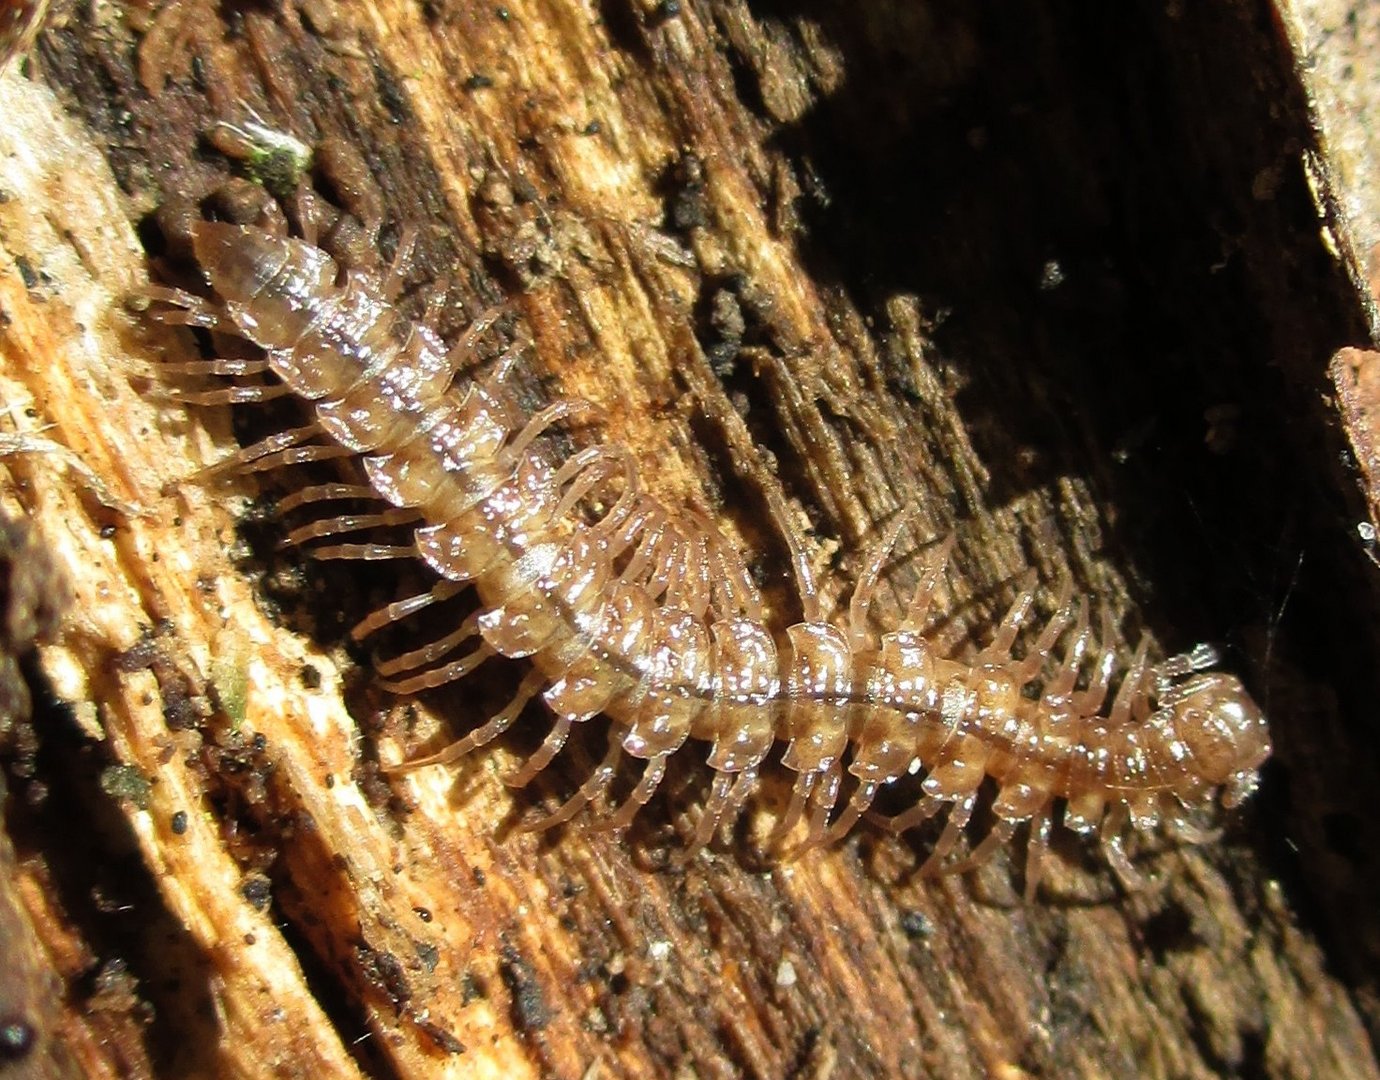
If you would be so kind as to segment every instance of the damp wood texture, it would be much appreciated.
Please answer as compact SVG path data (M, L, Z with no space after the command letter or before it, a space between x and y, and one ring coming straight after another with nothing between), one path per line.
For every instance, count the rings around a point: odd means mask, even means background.
M1375 566L1366 554L1362 405L1329 389L1360 368L1334 352L1373 345L1363 262L1371 225L1333 146L1332 96L1305 80L1338 13L1239 2L1058 16L1038 5L642 3L174 3L58 5L27 61L0 79L0 358L5 516L5 844L0 849L0 932L27 947L0 977L0 1019L16 1075L740 1076L1377 1076L1380 940L1374 807ZM539 836L520 826L570 796L603 755L603 728L593 723L522 793L501 783L550 728L539 706L482 753L399 778L379 767L458 739L502 704L521 665L416 699L387 693L349 627L416 585L416 568L322 562L281 544L287 480L274 473L188 479L280 425L289 401L232 409L170 394L157 365L252 359L228 339L158 324L139 308L151 280L179 286L177 235L189 219L302 204L344 211L323 226L344 260L377 267L414 236L397 303L453 342L482 311L504 303L524 336L511 393L532 414L565 395L590 400L596 438L628 447L650 492L713 523L741 552L777 626L799 621L790 547L764 504L780 498L829 610L845 604L886 524L910 506L921 540L954 539L931 625L954 659L976 656L1032 568L1046 617L1065 579L1110 617L1123 665L1144 638L1160 657L1211 641L1265 710L1276 752L1257 795L1197 846L1150 834L1130 850L1146 886L1128 894L1088 844L1058 833L1036 898L1021 900L1022 834L970 875L918 878L939 829L895 838L863 821L843 842L785 860L763 849L790 796L790 777L768 773L739 825L678 868L711 780L693 743L673 757L664 786L622 834L586 814ZM924 560L909 539L888 564L875 603L877 623L899 622ZM258 126L292 136L265 158ZM899 783L880 798L892 812L914 802Z

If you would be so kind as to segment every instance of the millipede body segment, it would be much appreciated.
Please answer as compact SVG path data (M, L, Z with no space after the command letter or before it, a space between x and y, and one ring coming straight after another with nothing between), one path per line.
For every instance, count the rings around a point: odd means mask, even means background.
M882 787L920 767L925 772L919 802L885 823L899 832L947 810L949 818L925 868L960 869L979 862L1030 821L1026 890L1033 893L1056 807L1072 830L1097 834L1122 879L1136 878L1122 845L1128 824L1141 831L1165 820L1192 839L1187 812L1216 798L1231 807L1251 791L1269 748L1266 722L1235 676L1207 670L1216 656L1203 647L1152 665L1144 641L1112 693L1116 663L1108 617L1094 635L1087 602L1068 587L1018 659L1013 650L1034 609L1033 582L1022 589L985 649L969 663L942 655L926 631L929 606L950 545L935 545L901 625L879 635L868 620L872 597L905 515L876 542L841 625L823 619L810 577L796 558L803 622L772 629L740 553L708 520L665 505L643 489L625 448L596 443L555 464L538 436L589 407L567 398L527 417L504 382L512 351L475 375L474 346L499 313L487 313L449 350L427 327L402 317L391 301L389 280L342 269L314 243L254 227L200 221L192 227L192 248L213 297L155 288L156 318L234 333L263 349L264 360L209 360L176 365L174 371L243 380L189 400L251 402L289 393L309 404L312 421L241 450L224 467L254 470L357 454L369 484L319 484L289 496L294 507L370 497L378 511L323 517L291 533L288 543L326 540L313 553L322 558L418 558L437 574L433 589L379 609L354 628L359 639L471 588L478 610L445 635L377 666L386 687L407 694L456 680L491 656L525 657L531 666L511 704L453 745L403 768L448 762L498 736L539 695L555 718L550 734L512 780L523 784L550 762L582 722L603 713L613 725L607 755L582 787L540 826L565 821L608 789L623 756L644 762L640 779L610 824L626 825L662 782L669 758L690 740L707 744L713 784L686 856L700 849L743 804L774 746L796 779L777 839L806 823L806 845L841 837L866 813ZM966 860L949 861L988 776L995 782L994 827ZM398 523L412 526L410 544L352 542L346 535Z

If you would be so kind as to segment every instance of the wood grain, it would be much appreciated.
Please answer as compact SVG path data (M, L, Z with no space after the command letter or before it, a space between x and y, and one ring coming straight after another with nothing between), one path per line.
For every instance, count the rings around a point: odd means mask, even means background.
M44 647L33 778L12 783L13 881L73 1013L124 1033L83 1044L88 1074L480 1076L1375 1076L1377 922L1372 761L1363 743L1375 693L1373 581L1349 523L1357 513L1322 393L1330 354L1368 333L1345 238L1314 158L1291 45L1266 7L1242 3L1062 18L1037 5L647 3L178 3L75 6L43 36L34 72L0 81L2 393L14 427L64 444L105 488L53 452L9 455L6 511L30 519L74 595L56 643ZM419 741L469 729L495 684L404 707L374 688L342 631L400 586L392 577L309 565L273 548L248 477L208 486L180 482L236 445L230 416L159 399L156 360L196 356L192 336L161 331L126 306L162 246L156 208L224 186L233 167L203 136L251 113L324 149L313 181L340 204L382 218L385 250L408 223L423 228L406 301L420 311L433 281L450 282L444 334L496 299L509 299L535 341L519 377L526 401L573 393L597 403L605 436L629 444L654 490L707 512L748 550L781 622L794 617L782 541L759 510L764 486L786 491L833 603L846 596L877 521L916 503L927 535L959 537L941 602L952 647L971 651L1028 565L1052 588L1065 573L1112 611L1130 643L1149 632L1168 652L1213 637L1266 704L1279 754L1261 795L1215 845L1144 852L1153 887L1130 897L1069 837L1039 904L1020 905L1005 858L967 879L914 880L928 838L894 840L866 829L841 847L785 864L761 858L757 844L783 797L777 777L742 830L681 872L665 865L690 828L706 777L688 760L627 838L576 826L539 841L512 825L567 793L602 749L597 728L529 793L508 793L499 778L543 733L539 712L513 740L466 766L385 781L376 767ZM92 1007L98 977L116 959L127 994ZM903 559L890 577L892 611L908 594L915 567Z

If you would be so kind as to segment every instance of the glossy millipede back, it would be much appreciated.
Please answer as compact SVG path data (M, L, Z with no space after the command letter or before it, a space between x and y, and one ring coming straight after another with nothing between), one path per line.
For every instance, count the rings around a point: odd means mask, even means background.
M462 594L473 597L474 613L429 640L377 662L384 687L404 695L452 683L497 656L529 665L513 700L464 737L433 755L398 763L398 771L450 761L497 738L538 698L553 718L548 735L514 780L528 782L599 714L609 719L609 743L601 764L568 802L534 827L550 827L608 793L623 761L642 764L630 794L609 820L625 826L661 785L670 756L698 744L715 776L687 858L742 808L771 754L795 779L775 837L783 843L802 826L804 847L837 839L868 815L881 789L918 769L924 773L920 801L884 823L899 831L948 813L924 871L974 866L1030 822L1027 892L1036 887L1052 821L1100 835L1113 866L1128 882L1136 876L1123 847L1125 826L1144 831L1166 821L1191 833L1187 813L1222 793L1229 806L1249 791L1270 748L1264 720L1236 678L1205 670L1216 658L1202 648L1152 665L1144 641L1118 680L1113 630L1104 616L1095 635L1088 600L1063 587L1048 618L1036 623L1034 576L1025 581L986 646L971 661L948 655L925 621L951 545L935 545L903 623L880 632L871 619L872 598L908 514L890 524L868 555L851 602L837 624L824 616L809 559L788 526L801 622L772 627L742 554L704 517L666 505L644 490L626 447L594 441L553 462L540 437L551 426L598 419L586 403L562 398L528 415L505 384L507 364L476 371L472 351L491 314L449 350L429 329L399 314L383 277L343 270L315 244L251 226L198 222L189 235L211 297L155 289L159 318L236 334L262 349L263 362L183 364L174 372L234 380L265 375L269 382L228 383L226 400L257 401L283 392L302 401L310 422L242 450L229 466L254 470L345 457L358 459L364 483L312 486L295 497L295 508L363 498L375 507L323 515L289 533L287 542L329 559L414 559L434 576L430 589L379 608L354 629L360 641ZM967 859L950 862L985 784L992 783L995 827ZM370 540L375 530L401 527L411 533L404 543ZM765 509L779 523L790 515L776 496Z

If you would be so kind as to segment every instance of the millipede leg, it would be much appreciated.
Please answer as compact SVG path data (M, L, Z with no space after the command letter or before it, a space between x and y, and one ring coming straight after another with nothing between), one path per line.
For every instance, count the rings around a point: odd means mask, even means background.
M775 827L768 840L768 847L773 848L780 845L800 821L819 775L818 771L800 772L793 787L790 802L785 814Z
M774 484L766 489L766 507L769 514L776 522L790 553L792 568L801 605L803 622L818 622L822 620L823 614L808 551L799 532L794 526L784 497Z
M692 838L686 847L671 859L672 865L678 868L687 864L711 841L717 829L735 779L734 774L716 770L709 797L697 822Z
M469 586L465 583L443 580L428 591L402 600L393 602L371 613L353 627L350 632L351 639L358 642L390 624L398 622L427 607L457 595Z
M1101 655L1091 683L1085 691L1075 696L1073 706L1076 712L1084 716L1092 716L1100 713L1108 693L1116 662L1115 630L1110 612L1105 608L1101 611L1100 640Z
M407 761L384 769L389 773L401 773L429 766L449 763L490 742L509 728L524 707L540 688L545 678L534 669L523 681L513 699L483 726L438 752L428 756Z
M740 616L759 623L762 619L763 612L761 597L740 554L725 543L719 543L712 533L707 532L706 536L710 537L709 545L710 557L714 565L712 574L716 609L725 619Z
M934 795L926 795L916 805L897 815L890 817L883 817L869 813L868 818L894 834L899 835L917 826L933 817L947 805L946 801Z
M757 786L760 768L756 765L745 767L739 774L730 793L721 824L731 824L738 818L747 800Z
M974 662L975 666L997 665L1010 662L1012 648L1021 628L1029 617L1036 595L1038 576L1036 570L1030 569L1022 578L1017 595L998 625L990 644L978 654Z
M536 413L504 449L507 459L516 465L533 441L548 429L561 422L574 417L597 412L595 406L589 401L573 398L561 398Z
M684 585L684 593L680 606L698 620L702 618L709 609L712 597L712 586L709 569L708 544L703 534L697 533L692 537L690 550L686 558L686 572L683 579Z
M433 663L453 650L460 644L478 634L478 616L472 613L456 630L433 642L388 660L376 661L374 665L376 674L386 677L395 675Z
M824 782L816 790L810 815L806 839L796 853L797 856L814 847L820 846L823 842L829 817L837 800L842 780L842 767L840 759L836 759L824 775Z
M738 773L716 772L711 794L697 823L693 837L685 850L672 860L672 865L677 868L686 865L711 842L715 834L724 826L736 821L745 803L757 785L760 767L752 765Z
M519 767L502 780L510 788L522 788L527 786L536 775L545 769L565 745L572 727L572 718L566 714L560 714L539 748Z
M278 548L285 549L302 545L312 540L371 529L418 522L420 515L414 508L391 508L383 511L367 514L352 514L320 519L294 529L279 541Z
M1019 822L1014 820L1000 819L967 856L942 868L939 872L945 874L962 874L978 868L994 856L1001 847L1008 843L1014 834Z
M1223 835L1223 827L1204 828L1188 820L1184 815L1186 811L1181 809L1168 815L1166 822L1167 829L1174 839L1194 846L1217 842Z
M159 376L169 374L199 376L240 376L262 374L271 370L269 363L266 359L215 358L191 361L161 361L156 365Z
M664 779L669 752L655 756L647 761L643 774L638 783L623 804L609 817L595 826L595 831L616 831L627 827L641 809L651 798Z
M260 472L297 464L341 459L355 456L354 452L342 445L322 445L297 446L264 455L243 463L234 465L235 471L246 472ZM222 471L223 463L213 467L218 471Z
M827 830L822 839L824 844L831 844L843 838L870 807L880 787L880 783L876 781L865 781L859 783L839 817Z
M883 569L893 550L902 530L908 525L917 513L917 508L912 506L905 509L888 528L864 562L864 568L859 578L850 601L848 619L848 635L854 650L865 648L869 643L870 636L867 628L868 616Z
M914 593L899 629L916 632L923 630L942 573L949 560L956 541L956 533L951 533L938 544L934 551L926 560Z
M165 387L161 394L166 398L186 404L209 407L244 404L257 404L284 397L292 393L291 388L281 383L272 384L224 386L213 390L191 391Z
M194 474L193 482L200 483L225 473L239 471L247 471L259 461L301 444L323 433L319 425L314 423L300 427L286 430L267 437Z
M543 832L570 820L586 805L592 801L608 788L617 772L617 764L622 750L620 737L615 737L616 733L610 731L610 743L604 759L582 786L554 812L522 826L522 832Z
M469 654L447 665L402 681L391 681L380 679L378 685L386 691L403 696L434 688L459 679L475 669L483 662L496 654L495 650L486 643L482 643Z
M1076 612L1081 612L1083 608L1082 597L1074 598L1072 579L1065 577L1058 596L1054 612L1014 673L1017 682L1023 684L1033 680L1040 672L1058 640L1075 616Z
M239 335L239 329L213 302L180 289L151 285L141 291L139 298L148 302L168 304L171 308L149 311L149 317L155 321L170 325L191 326Z
M1024 901L1029 905L1034 902L1048 857L1051 828L1051 817L1050 808L1047 804L1039 810L1031 821L1028 841L1023 894Z
M404 277L415 248L420 230L415 223L409 222L403 225L393 257L379 284L379 290L383 298L391 303L396 301L401 292Z
M1125 803L1117 802L1112 805L1102 823L1100 831L1100 845L1104 856L1125 890L1132 893L1142 891L1146 883L1142 874L1135 869L1125 849L1124 831L1129 816Z
M419 557L419 550L415 544L399 545L392 545L373 543L328 545L310 551L312 558L319 560L344 560L377 561L411 559Z
M479 341L486 332L511 309L505 305L496 305L482 311L469 325L447 352L447 361L456 372L469 366Z
M277 501L278 513L283 514L313 503L351 499L365 500L379 502L379 496L372 487L360 484L329 483L325 484L311 485L292 492Z
M944 861L960 839L976 803L976 795L969 794L953 802L951 811L942 833L926 861L919 869L918 875L923 878L942 872Z
M1091 644L1091 637L1086 600L1079 596L1075 601L1075 620L1071 638L1063 659L1049 681L1045 684L1043 697L1047 700L1066 698L1074 689L1083 660ZM1024 665L1016 677L1022 681L1032 680L1039 671L1026 672Z
M1108 726L1113 729L1123 726L1130 717L1136 701L1143 692L1147 664L1149 641L1143 637L1139 643L1116 695L1108 715Z

